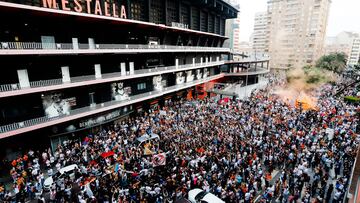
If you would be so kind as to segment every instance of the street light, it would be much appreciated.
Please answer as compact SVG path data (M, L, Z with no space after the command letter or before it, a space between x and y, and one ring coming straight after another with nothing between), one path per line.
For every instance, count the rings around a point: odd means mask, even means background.
M248 79L248 75L251 62L249 62L249 66L248 66L246 75L245 88L245 97L247 97L247 93ZM255 54L255 58L254 56L255 60L255 70L256 72L257 63L256 48L254 48Z

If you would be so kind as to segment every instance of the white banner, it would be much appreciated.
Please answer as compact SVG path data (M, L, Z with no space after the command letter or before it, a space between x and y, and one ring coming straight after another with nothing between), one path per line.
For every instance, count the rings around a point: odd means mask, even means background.
M166 155L165 153L161 153L159 154L153 155L152 160L153 165L154 167L159 166L166 165Z

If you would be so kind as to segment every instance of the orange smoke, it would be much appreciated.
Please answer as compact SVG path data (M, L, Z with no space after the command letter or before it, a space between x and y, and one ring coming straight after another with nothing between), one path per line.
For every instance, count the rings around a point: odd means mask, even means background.
M310 96L304 92L300 92L300 93L295 102L295 106L296 108L300 108L300 107L305 110L318 110L317 105L316 107L317 101L318 100L314 97Z
M283 89L279 89L275 91L274 94L278 95L283 101L289 105L294 106L297 108L301 108L300 107L304 110L317 110L317 99L314 97L302 91L299 92L295 90L291 90L287 89L288 90Z

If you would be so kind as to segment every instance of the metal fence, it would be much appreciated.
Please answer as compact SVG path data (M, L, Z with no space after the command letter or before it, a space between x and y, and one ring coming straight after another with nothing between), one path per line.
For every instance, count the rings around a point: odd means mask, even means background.
M141 75L141 74L152 73L158 73L160 74L165 71L173 71L190 68L198 68L203 66L206 67L211 66L220 65L224 64L224 61L217 61L219 62L203 63L189 64L179 65L178 67L174 66L167 66L157 67L146 69L136 70L134 71L134 75L142 76ZM50 80L31 81L30 84L30 88L43 87L64 84L62 80L63 79L48 79ZM6 84L0 85L0 92L5 92L12 91L21 90L20 84L19 83L15 83L13 84ZM71 83L82 82L86 81L95 80L95 75L85 75L87 76L83 76L71 77ZM124 76L119 72L113 72L115 73L110 73L102 74L102 78L112 78ZM129 74L124 75L129 77Z
M62 79L48 79L50 80L46 80L34 81L30 82L30 87L32 88L39 87L50 86L55 85L59 85L63 83Z
M50 50L65 50L88 49L110 49L114 50L119 49L164 49L187 50L204 50L219 51L230 52L230 48L214 47L187 46L162 45L158 45L136 44L88 44L80 43L76 44L68 43L52 43L30 42L0 42L0 49L11 50L37 50L41 49L45 50L49 49Z
M4 92L9 91L19 90L20 88L20 87L19 83L16 83L12 84L4 84L0 85L0 92Z

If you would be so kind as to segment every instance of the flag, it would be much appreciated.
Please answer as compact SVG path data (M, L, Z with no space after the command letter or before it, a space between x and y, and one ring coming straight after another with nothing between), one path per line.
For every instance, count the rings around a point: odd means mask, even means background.
M106 158L110 156L114 156L112 155L116 154L112 151L108 151L110 152L104 152L100 155L101 157Z
M82 141L82 145L86 145L90 142L90 138L89 137L85 137L83 143Z
M152 155L153 153L153 151L149 148L151 148L151 144L150 143L146 143L144 146L144 155Z
M166 165L166 154L164 153L159 153L161 154L157 154L153 155L152 160L153 165L154 167L159 166Z
M116 174L119 170L120 168L120 167L119 163L116 163L115 166L114 170Z

